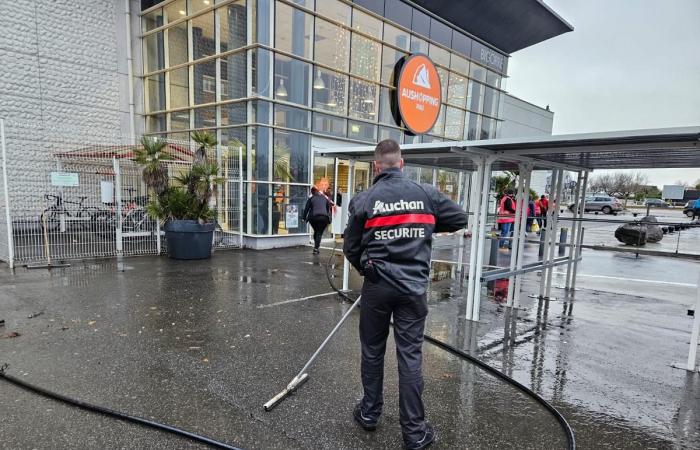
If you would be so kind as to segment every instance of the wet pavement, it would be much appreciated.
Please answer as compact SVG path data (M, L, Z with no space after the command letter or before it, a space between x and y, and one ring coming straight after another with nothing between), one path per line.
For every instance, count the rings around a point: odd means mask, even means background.
M248 449L289 448L355 449L360 448L400 448L396 363L391 338L387 356L385 413L378 431L367 435L351 422L351 409L361 395L356 313L311 369L309 382L269 414L261 405L285 386L348 307L329 291L323 267L330 252L313 257L308 247L282 250L217 252L210 261L178 262L160 256L76 263L68 269L9 272L4 266L0 269L0 318L7 320L0 336L17 330L19 337L0 339L0 363L10 363L9 372L28 381L81 399L184 428ZM655 284L658 294L636 295L647 287L643 282L616 281L628 287L625 293L613 293L610 279L582 277L574 299L555 289L558 299L545 303L523 295L522 310L510 310L490 297L482 302L481 322L475 325L459 318L465 300L452 266L435 264L427 333L472 352L538 392L560 409L574 427L580 448L698 448L700 444L700 377L669 366L687 357L690 323L685 311L691 301L676 284ZM440 439L435 448L565 448L565 439L556 421L531 399L469 364L427 344L425 348L426 408ZM36 448L205 448L182 439L63 406L0 382L1 449ZM698 266L666 266L668 259L645 257L635 260L606 258L586 249L580 273L642 279L655 271L674 272L668 283L694 284ZM537 291L538 273L528 274L523 294ZM359 278L352 276L351 288L359 288ZM689 280L678 274L685 269Z

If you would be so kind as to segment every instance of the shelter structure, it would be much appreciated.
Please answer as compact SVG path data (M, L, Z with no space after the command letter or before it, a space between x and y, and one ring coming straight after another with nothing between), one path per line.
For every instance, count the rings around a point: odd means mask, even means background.
M581 256L583 209L589 175L593 170L610 169L686 168L700 167L700 127L673 128L547 136L521 139L494 139L474 141L453 141L419 144L401 145L405 163L454 169L471 172L463 181L462 189L469 193L467 207L470 218L467 232L460 236L457 266L460 273L467 270L466 315L467 320L479 321L482 284L491 280L508 278L513 289L509 290L507 306L518 307L522 274L534 271L542 271L539 294L541 298L551 298L553 268L566 265L566 290L575 290L577 269ZM577 183L574 191L573 226L568 255L555 258L556 236L560 208L552 208L548 212L543 258L535 263L524 264L524 248L527 212L530 179L533 170L552 170L551 203L561 205L564 171L577 172ZM516 200L517 204L510 267L484 271L484 244L486 240L491 172L516 169L519 173ZM319 150L318 155L348 159L352 165L357 161L369 161L373 160L374 146ZM700 329L700 312L695 317L687 369L695 370L695 357ZM468 263L464 261L464 236L472 236ZM343 288L348 286L349 264L345 264Z

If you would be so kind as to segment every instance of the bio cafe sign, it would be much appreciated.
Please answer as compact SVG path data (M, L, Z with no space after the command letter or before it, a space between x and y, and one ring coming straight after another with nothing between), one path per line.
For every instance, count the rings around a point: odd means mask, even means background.
M417 135L428 132L436 122L440 111L441 103L441 86L439 76L434 64L425 54L414 54L402 58L397 65L401 67L397 70L396 84L397 88L395 102L399 118L410 132Z

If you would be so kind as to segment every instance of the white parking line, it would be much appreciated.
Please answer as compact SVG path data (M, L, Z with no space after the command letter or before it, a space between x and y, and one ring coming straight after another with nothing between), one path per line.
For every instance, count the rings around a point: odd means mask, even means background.
M337 293L333 291L334 292L329 292L305 297L287 300L270 304L260 305L256 308L262 309L263 308L268 308L286 304L300 302L315 298L318 298L335 294Z
M619 277L585 274L580 274L580 273L576 275L579 277L598 278L615 280L656 284L671 285L696 288L698 286L696 284L673 282L654 280L640 279ZM567 273L560 271L555 271L556 274L560 275L564 275Z

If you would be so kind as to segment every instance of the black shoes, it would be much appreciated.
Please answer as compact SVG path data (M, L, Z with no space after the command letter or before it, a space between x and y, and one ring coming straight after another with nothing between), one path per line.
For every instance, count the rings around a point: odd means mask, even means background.
M312 253L315 254L319 254L320 252L321 251L317 248L314 248Z
M426 429L425 434L422 439L411 444L405 444L404 447L405 450L419 450L427 448L435 441L435 435L432 426L426 422Z
M366 431L375 431L377 427L377 421L373 421L363 416L360 403L354 407L353 416L356 422Z

